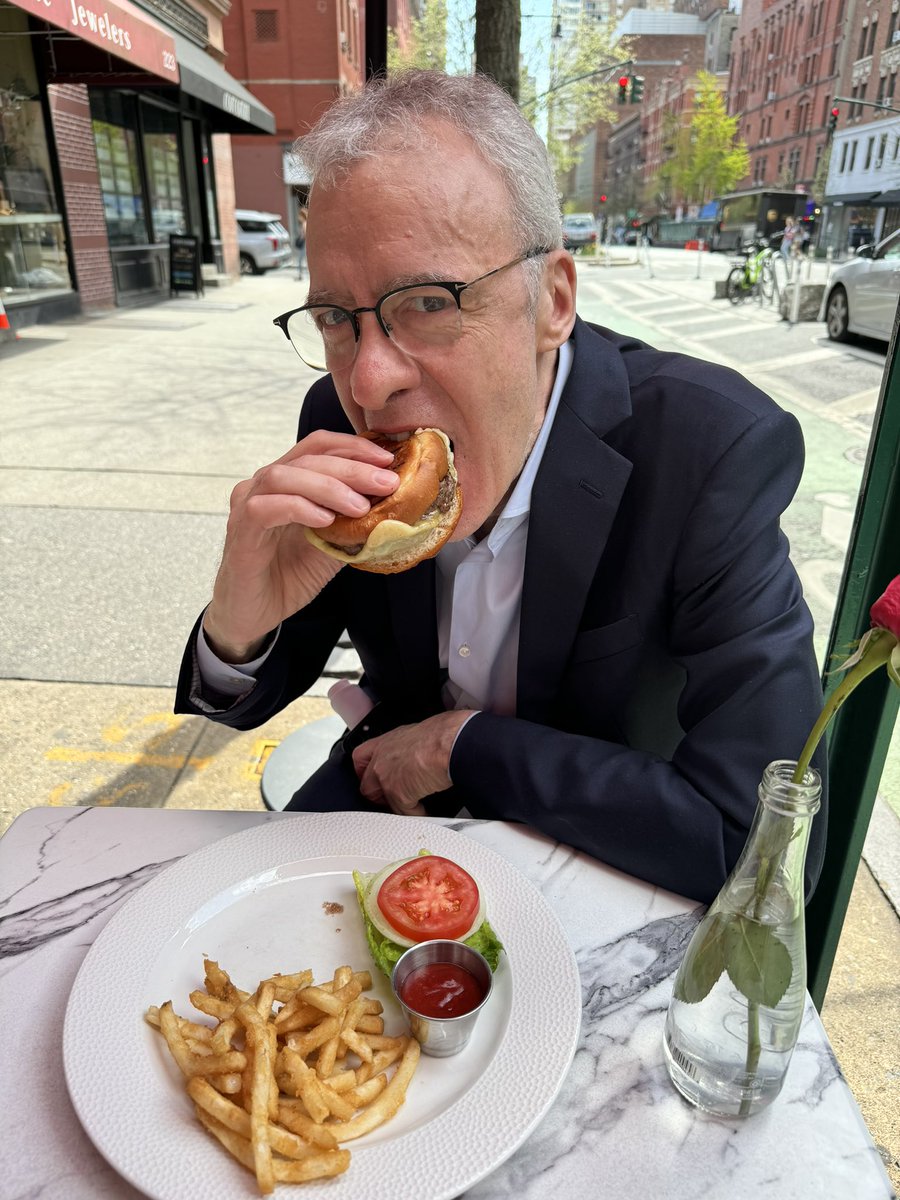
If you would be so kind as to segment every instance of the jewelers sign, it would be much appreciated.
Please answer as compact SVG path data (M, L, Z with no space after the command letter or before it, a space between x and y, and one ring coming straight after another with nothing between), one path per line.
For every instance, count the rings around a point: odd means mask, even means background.
M25 11L173 84L180 82L174 40L162 27L125 0L12 0L13 4Z

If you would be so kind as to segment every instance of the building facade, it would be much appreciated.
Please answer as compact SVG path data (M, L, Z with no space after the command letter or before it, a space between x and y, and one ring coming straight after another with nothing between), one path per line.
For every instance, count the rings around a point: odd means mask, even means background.
M829 116L842 72L846 50L845 26L848 0L744 0L733 48L729 85L729 112L740 117L739 134L750 150L750 171L738 187L791 189L812 195L820 184L828 141Z
M189 5L180 0L149 0L140 8L124 0L74 6L67 0L0 0L0 291L13 328L81 311L146 301L169 296L170 234L196 238L199 256L210 272L238 271L229 134L234 131L273 128L272 115L223 70L220 0Z
M305 200L308 182L291 151L296 138L309 128L336 97L360 88L365 77L363 0L312 0L301 5L285 0L234 0L224 22L225 47L228 54L228 68L275 117L275 129L270 137L233 136L232 147L237 207L278 213L294 237L297 231L297 209Z
M595 130L588 131L581 137L581 166L576 168L569 182L569 190L573 197L574 207L595 210L596 196L607 194L606 210L614 222L625 219L629 211L639 207L651 169L646 152L647 129L646 114L659 104L663 91L668 96L672 81L690 78L704 63L706 36L703 22L694 14L665 12L633 7L626 12L615 31L615 38L628 37L634 62L629 71L644 78L644 95L639 106L626 105L618 110L619 120L612 125L600 123ZM640 116L640 133L633 132L635 113ZM627 134L620 136L616 133L621 123L628 126ZM588 173L583 165L590 162L591 186L587 187ZM615 147L615 162L610 157L610 144Z
M838 92L834 135L831 144L825 193L826 209L821 245L840 255L868 242L878 240L900 227L900 111L900 92L896 78L900 64L900 0L859 0L848 7L846 38L848 50Z

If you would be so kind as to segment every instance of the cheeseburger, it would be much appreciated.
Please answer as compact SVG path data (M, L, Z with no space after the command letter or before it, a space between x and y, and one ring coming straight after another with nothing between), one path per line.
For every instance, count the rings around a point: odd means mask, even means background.
M462 499L449 440L442 431L428 428L418 430L400 439L372 432L361 434L394 454L392 468L399 476L398 487L385 498L372 498L370 512L354 518L338 514L331 525L321 530L305 529L306 536L313 545L331 556L359 569L380 573L401 572L434 555L452 534L461 514Z

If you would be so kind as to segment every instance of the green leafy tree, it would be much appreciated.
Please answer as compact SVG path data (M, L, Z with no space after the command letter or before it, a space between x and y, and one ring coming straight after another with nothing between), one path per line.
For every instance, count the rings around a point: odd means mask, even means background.
M663 190L675 200L692 203L702 204L731 189L748 173L750 162L748 147L737 135L739 116L728 116L725 98L712 74L701 70L698 74L692 115L688 124L683 124L672 113L664 116L664 143L669 157L659 172L659 190Z
M389 74L412 68L445 71L447 55L447 26L448 20L446 0L425 0L421 17L413 19L408 43L402 49L395 29L388 29L387 62Z
M627 39L613 42L613 25L599 21L588 15L582 15L574 32L551 44L549 86L545 92L527 101L523 95L521 106L524 113L540 131L546 125L546 142L557 177L561 182L578 160L580 149L578 135L599 122L613 122L616 114L616 82L631 57L631 45Z

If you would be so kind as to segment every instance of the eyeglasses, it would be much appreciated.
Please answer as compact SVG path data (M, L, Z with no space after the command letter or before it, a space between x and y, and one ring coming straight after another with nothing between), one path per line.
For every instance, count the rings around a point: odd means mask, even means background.
M534 248L519 257L468 282L448 281L414 284L396 288L382 296L373 307L361 307L351 310L336 305L320 304L305 305L275 318L273 323L280 327L302 360L314 369L333 371L347 367L355 358L360 337L359 314L373 312L383 332L405 353L415 357L426 353L433 347L450 345L458 339L462 331L461 294L481 281L533 258L550 252L544 248Z

